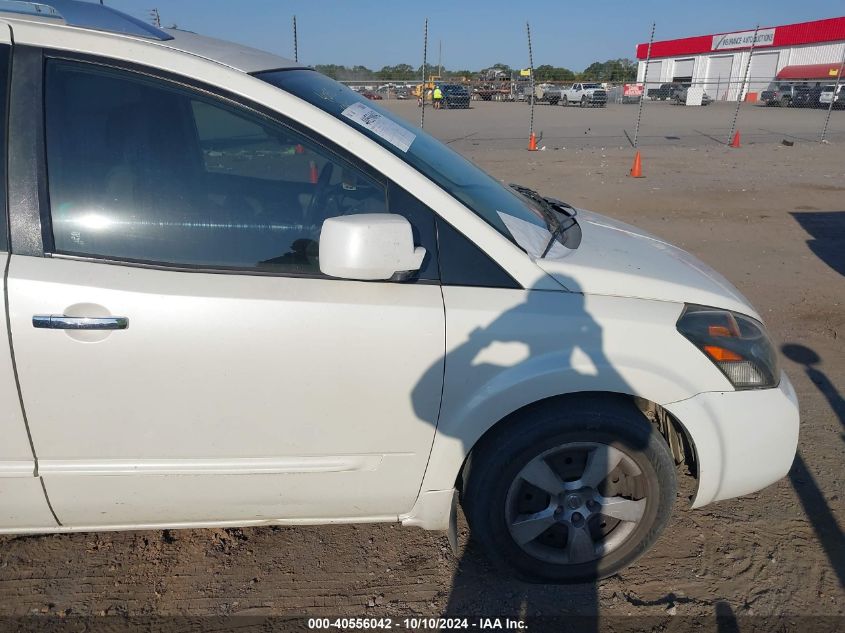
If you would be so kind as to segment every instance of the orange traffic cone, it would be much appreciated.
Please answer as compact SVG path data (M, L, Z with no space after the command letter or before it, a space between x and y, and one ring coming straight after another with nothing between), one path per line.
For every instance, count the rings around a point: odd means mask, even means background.
M639 151L637 151L634 160L633 165L630 171L630 176L634 178L643 178L642 171L641 156Z
M532 132L531 131L529 140L528 151L537 151L537 145L536 136L534 132Z
M736 131L731 142L730 141L729 147L734 148L739 148L740 146L740 135L739 131Z
M318 172L316 163L312 160L310 163L310 183L315 185L318 181Z

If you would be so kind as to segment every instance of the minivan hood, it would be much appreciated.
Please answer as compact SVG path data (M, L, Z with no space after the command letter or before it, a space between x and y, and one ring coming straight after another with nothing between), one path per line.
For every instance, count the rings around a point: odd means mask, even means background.
M578 209L578 218L582 231L581 245L575 250L559 247L553 248L545 258L535 258L536 264L569 290L589 294L619 296L704 305L734 310L759 319L760 317L745 297L726 279L710 267L685 251L635 227L589 211Z

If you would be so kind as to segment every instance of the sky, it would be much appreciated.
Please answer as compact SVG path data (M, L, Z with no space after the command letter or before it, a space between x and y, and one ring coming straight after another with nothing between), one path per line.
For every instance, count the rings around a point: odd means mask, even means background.
M575 1L565 0L104 0L107 5L139 17L146 17L151 7L158 7L162 23L263 49L287 57L293 58L292 16L297 15L299 61L309 65L333 63L348 66L363 65L375 70L404 62L417 68L422 63L424 19L429 18L428 64L438 64L438 55L446 68L478 70L499 62L518 68L529 66L526 24L530 22L534 65L549 64L581 71L592 62L623 57L634 58L636 44L648 40L652 22L656 23L655 40L750 29L784 24L845 15L845 0L699 0Z

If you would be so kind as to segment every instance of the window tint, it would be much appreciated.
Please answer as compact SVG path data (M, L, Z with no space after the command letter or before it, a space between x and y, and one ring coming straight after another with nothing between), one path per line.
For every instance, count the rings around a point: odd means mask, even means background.
M48 60L46 78L46 132L49 190L55 252L198 267L254 269L282 273L318 274L318 239L323 220L336 215L387 212L386 187L378 180L294 129L245 109L177 85L135 73L76 62Z
M7 200L6 185L7 181L6 174L7 139L6 135L7 129L8 99L9 67L11 48L7 45L0 45L0 176L0 250L8 251L8 227L6 201Z

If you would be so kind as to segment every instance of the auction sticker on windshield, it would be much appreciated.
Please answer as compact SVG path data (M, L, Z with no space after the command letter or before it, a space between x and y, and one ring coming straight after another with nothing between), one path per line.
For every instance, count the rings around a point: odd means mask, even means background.
M416 135L363 103L354 103L343 110L341 114L359 124L406 153L417 136Z

